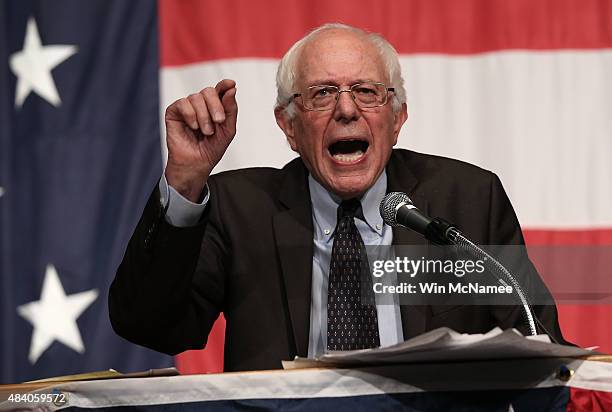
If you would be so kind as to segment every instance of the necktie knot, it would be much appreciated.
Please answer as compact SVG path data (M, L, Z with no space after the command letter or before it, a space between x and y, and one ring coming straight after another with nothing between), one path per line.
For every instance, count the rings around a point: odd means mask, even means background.
M361 203L357 198L353 198L351 199L342 201L338 208L337 215L337 219L339 222L342 218L347 217L352 218L356 217L362 220L365 220L362 208Z

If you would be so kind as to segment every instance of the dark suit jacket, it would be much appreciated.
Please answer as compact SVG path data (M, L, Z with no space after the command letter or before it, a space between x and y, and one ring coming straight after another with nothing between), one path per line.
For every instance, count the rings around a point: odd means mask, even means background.
M109 307L112 324L116 332L130 341L170 354L203 347L215 320L222 311L227 321L225 348L225 369L229 371L281 368L281 360L293 359L295 355L306 356L308 352L313 246L313 223L307 180L308 173L301 159L295 159L282 169L258 168L230 171L209 177L211 197L200 223L195 227L178 228L166 223L157 188L153 192L131 239L110 290ZM498 178L492 173L460 161L403 150L394 150L387 167L388 191L406 192L421 210L432 216L440 216L456 224L474 241L481 244L523 244L523 239L517 218ZM470 333L486 332L497 325L503 328L515 327L527 332L518 306L401 306L404 339L443 326ZM562 341L555 306L535 307L538 317L555 338ZM421 236L408 230L393 228L393 244L425 244ZM536 274L522 282L542 282Z

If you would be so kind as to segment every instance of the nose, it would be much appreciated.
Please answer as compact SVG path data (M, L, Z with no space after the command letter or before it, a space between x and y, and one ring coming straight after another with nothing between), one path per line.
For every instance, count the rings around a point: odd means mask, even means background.
M356 103L350 90L340 90L337 98L336 105L334 111L334 120L347 123L356 120L360 117L360 111Z

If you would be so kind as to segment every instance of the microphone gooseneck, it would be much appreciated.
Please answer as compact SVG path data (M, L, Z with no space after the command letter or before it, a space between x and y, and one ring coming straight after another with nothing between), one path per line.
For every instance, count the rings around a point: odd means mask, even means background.
M395 227L401 226L416 231L432 242L443 245L455 245L468 253L475 258L483 260L485 265L503 286L507 286L509 281L520 300L523 308L523 316L531 335L537 335L533 312L519 283L513 275L496 259L471 241L465 236L453 225L440 218L431 218L421 212L406 194L401 192L391 192L385 196L379 207L381 216L386 224Z
M523 307L523 316L525 321L529 327L531 335L537 335L536 327L534 321L534 317L527 299L520 285L514 276L496 259L459 232L458 230L454 229L451 235L454 240L454 244L464 250L477 259L482 260L489 269L501 284L507 285L504 278L510 283L518 296Z

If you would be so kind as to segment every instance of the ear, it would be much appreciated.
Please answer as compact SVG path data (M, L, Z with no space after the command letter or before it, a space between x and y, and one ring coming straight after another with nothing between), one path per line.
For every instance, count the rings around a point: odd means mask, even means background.
M394 127L393 131L394 135L393 145L395 145L397 142L401 128L408 118L407 105L406 103L403 103L400 109L394 115Z
M297 152L297 145L295 140L293 119L289 118L286 112L285 107L275 107L274 112L277 124L283 131L292 150Z

